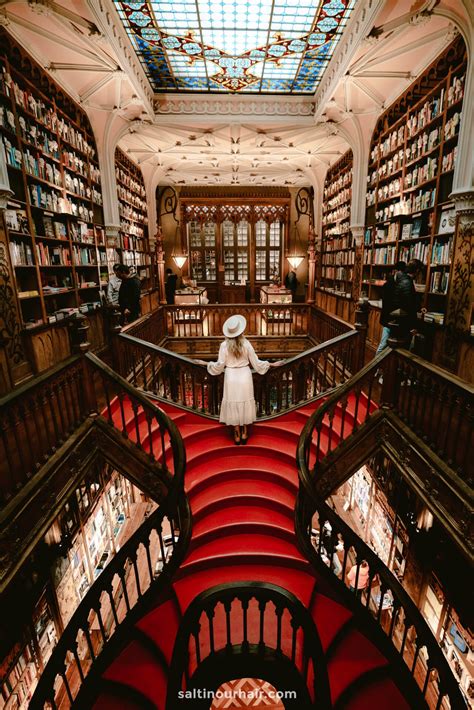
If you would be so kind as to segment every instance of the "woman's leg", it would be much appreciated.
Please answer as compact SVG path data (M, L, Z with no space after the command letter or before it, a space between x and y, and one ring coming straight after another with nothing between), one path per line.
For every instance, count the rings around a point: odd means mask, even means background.
M246 442L248 438L248 434L247 425L243 425L241 428L241 440L244 444Z
M234 430L233 433L234 437L234 441L236 444L240 444L241 440L240 426L234 426Z

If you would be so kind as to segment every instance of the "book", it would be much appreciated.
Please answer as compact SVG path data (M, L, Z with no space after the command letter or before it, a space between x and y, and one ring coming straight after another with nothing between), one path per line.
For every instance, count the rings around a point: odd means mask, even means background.
M418 218L415 218L411 226L412 227L411 231L411 235L412 237L416 237L420 236L421 232L422 224L422 218L420 217L416 217Z
M401 239L408 239L411 237L412 231L412 223L406 223L408 224L404 224L402 228Z
M66 239L67 237L66 225L64 223L55 221L53 224L54 228L55 237L59 239Z
M54 238L55 233L54 230L53 222L52 218L48 216L44 216L43 218L43 222L44 236L51 238Z
M449 208L447 209L442 209L439 219L438 228L438 234L446 234L455 232L456 213L454 208Z

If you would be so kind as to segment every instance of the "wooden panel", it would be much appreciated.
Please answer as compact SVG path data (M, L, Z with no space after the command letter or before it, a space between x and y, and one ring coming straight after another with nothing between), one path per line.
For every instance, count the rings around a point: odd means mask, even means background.
M302 337L252 337L251 341L257 353L263 358L273 358L283 354L288 357L298 354L314 346L310 338ZM215 357L218 352L219 346L222 341L222 336L216 337L208 337L203 338L199 337L185 338L165 338L160 345L175 353L199 358L202 357Z
M380 341L381 336L382 328L379 321L381 311L376 308L370 308L369 312L368 321L367 341L373 346L377 347Z
M227 286L223 285L221 288L221 303L246 303L246 286L237 285L231 286Z
M35 373L41 372L51 367L65 359L71 355L70 343L68 331L67 325L59 327L55 325L32 335L29 342L32 362Z
M87 333L87 338L91 345L91 349L94 351L98 351L104 348L106 345L104 310L97 311L87 314L87 318L89 323L89 329Z

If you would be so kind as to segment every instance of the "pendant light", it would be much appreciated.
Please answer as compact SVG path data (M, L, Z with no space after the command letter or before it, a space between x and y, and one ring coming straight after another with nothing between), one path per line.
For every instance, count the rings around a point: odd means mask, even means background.
M304 249L303 249L298 229L298 228L295 224L293 234L297 237L293 241L293 252L289 255L287 255L287 260L293 269L296 270L300 265L304 259Z
M181 227L179 223L176 229L175 238L171 257L180 271L184 266L187 260L187 255L183 249L182 244L182 236ZM176 245L179 241L179 251L176 250Z

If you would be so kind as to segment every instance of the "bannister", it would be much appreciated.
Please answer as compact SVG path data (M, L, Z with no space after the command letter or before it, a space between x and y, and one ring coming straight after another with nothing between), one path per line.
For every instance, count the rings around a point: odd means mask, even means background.
M296 530L300 545L317 570L321 570L323 565L343 593L346 603L350 605L368 630L375 623L387 643L384 649L392 663L392 670L399 667L397 661L403 661L405 673L400 674L401 688L411 700L413 707L422 708L423 698L428 707L438 710L465 710L466 706L456 680L429 626L404 588L383 562L329 506L321 501L311 500L304 490L300 489L296 511ZM367 584L360 590L361 566L368 563L369 575ZM336 549L342 545L344 551L343 562L338 559ZM349 571L353 572L352 584L347 578ZM410 680L415 682L420 692L419 696ZM308 473L303 470L300 475Z
M458 685L436 641L419 610L398 581L369 547L317 495L315 488L322 471L327 469L326 458L334 462L337 452L338 441L346 440L360 432L373 417L383 415L384 410L391 411L408 424L439 457L448 455L457 475L468 481L468 452L472 450L472 387L405 351L387 350L340 387L310 417L303 430L298 444L297 459L301 483L296 516L296 528L300 543L308 556L320 567L322 562L343 587L347 587L347 572L354 567L353 593L347 597L357 612L363 611L374 619L389 643L389 649L402 660L430 707L448 709L465 707ZM363 590L358 590L361 563L368 562L370 578ZM463 441L462 452L457 452L450 446L447 450L448 428L457 443ZM371 404L380 381L383 385L378 409ZM342 567L336 559L336 546L343 544L344 556ZM321 450L323 436L328 445L325 452ZM347 408L350 397L352 408L350 415ZM391 608L390 619L385 612Z
M217 304L173 306L164 306L153 312L146 315L124 328L123 333L157 345L166 337L192 337L196 336L215 337L222 337L222 327L226 319L238 312L247 319L246 335L250 336L273 336L277 337L309 335L317 342L323 342L353 330L355 328L341 319L314 306L290 303L290 304Z
M316 346L285 361L283 365L261 377L254 373L255 398L258 403L257 414L259 418L277 414L321 395L347 379L352 371L352 365L358 345L359 334L352 330L329 341ZM134 386L158 397L195 410L213 417L217 417L222 394L222 377L214 377L208 374L206 369L186 357L123 333L119 337L122 363L129 380Z
M69 622L57 645L41 677L29 707L35 709L69 707L75 702L90 673L105 647L119 631L123 634L125 625L130 626L131 614L139 608L139 604L150 590L155 594L167 583L184 556L190 537L190 515L183 497L179 505L168 511L165 504L153 512L114 556L87 593Z
M5 502L24 486L46 461L64 442L73 431L86 419L90 412L90 408L83 382L83 364L81 356L75 356L0 399L0 502Z
M73 357L27 384L13 391L0 400L0 502L6 503L16 495L89 416L96 415L118 430L171 474L183 467L184 449L175 425L170 419L141 393L137 391L124 379L92 353ZM151 432L157 428L160 433L152 438ZM165 456L168 450L172 451L172 456Z
M224 665L227 658L234 667L242 657L250 661L252 669L255 673L258 662L284 659L300 678L307 693L307 702L301 698L290 707L315 707L323 709L331 707L329 685L325 659L320 639L313 621L308 611L291 593L273 584L254 582L220 584L198 595L189 606L182 620L175 644L169 676L166 706L167 710L174 710L188 704L186 700L181 702L179 692L192 687L194 674L199 672L202 665L207 666L209 677L213 676L212 665Z

